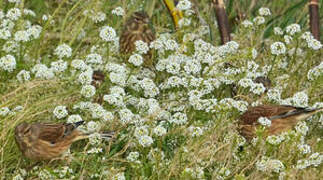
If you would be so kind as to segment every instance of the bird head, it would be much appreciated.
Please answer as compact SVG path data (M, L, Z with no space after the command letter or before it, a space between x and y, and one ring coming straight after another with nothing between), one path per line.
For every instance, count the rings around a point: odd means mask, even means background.
M136 23L141 24L149 24L150 22L149 16L148 16L146 12L142 11L137 11L139 12L134 12L131 17Z
M15 138L17 143L20 148L24 149L28 146L30 145L30 137L32 137L32 130L31 125L25 122L22 123L16 126L15 131Z

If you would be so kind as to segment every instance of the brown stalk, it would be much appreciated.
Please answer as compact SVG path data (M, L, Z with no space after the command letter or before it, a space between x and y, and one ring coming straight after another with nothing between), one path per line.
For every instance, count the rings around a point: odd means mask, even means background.
M320 32L319 15L319 1L317 0L309 0L309 5L310 23L310 30L316 40L320 41Z
M231 40L230 33L230 29L228 19L228 17L226 13L224 4L223 0L212 0L212 2L215 8L215 11L218 24L221 38L221 43L224 44L230 41Z

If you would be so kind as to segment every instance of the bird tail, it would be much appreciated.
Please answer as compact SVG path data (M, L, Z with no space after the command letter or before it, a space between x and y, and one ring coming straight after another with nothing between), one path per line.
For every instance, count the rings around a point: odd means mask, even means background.
M309 108L311 107L303 108L298 107L293 111L291 111L280 115L274 116L269 119L273 120L276 119L292 117L293 116L298 118L295 119L301 120L305 119L319 112L323 111L323 107L321 108Z
M112 132L104 132L100 134L101 138L105 140L109 140L113 138L115 136L115 132L111 131Z

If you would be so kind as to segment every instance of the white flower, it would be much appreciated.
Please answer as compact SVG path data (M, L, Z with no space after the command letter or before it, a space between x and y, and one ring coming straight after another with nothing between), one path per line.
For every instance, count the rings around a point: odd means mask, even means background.
M89 135L89 143L92 145L97 145L101 143L102 138L100 134L96 132Z
M136 42L135 40L136 51L140 54L145 54L149 51L149 47L147 43L141 40L137 40Z
M28 42L30 39L30 34L26 31L17 31L15 34L14 39L15 41L20 42Z
M88 154L97 154L103 152L102 148L94 147L87 151Z
M160 125L158 126L156 126L153 131L155 135L156 134L158 136L162 136L166 134L167 130L163 127Z
M20 9L16 8L11 8L13 9L9 9L6 15L7 19L8 17L9 19L14 21L19 19L20 16L21 18L21 13Z
M307 133L309 129L309 128L306 124L305 122L302 122L298 123L298 124L295 128L297 132L305 136Z
M58 73L64 72L67 68L67 62L62 60L59 60L51 63L51 68L53 72Z
M271 120L265 117L260 117L258 120L258 121L261 125L270 127L271 125Z
M90 132L95 132L99 130L100 128L100 126L97 122L91 121L87 123L87 131Z
M78 59L74 59L73 61L72 59L71 66L72 67L79 70L85 70L87 65L86 64L83 60Z
M5 29L0 29L0 39L6 40L10 38L11 37L11 33L8 29L4 28Z
M281 100L281 94L280 90L276 89L269 89L267 93L268 98L271 100L278 102Z
M120 173L119 173L114 176L113 176L112 180L126 180L126 178L124 174L124 172Z
M129 161L134 162L138 160L139 156L139 152L130 152L126 159Z
M116 15L119 16L124 16L125 12L123 8L121 7L115 7L117 8L113 9L111 13Z
M253 23L252 22L248 20L244 20L241 24L246 28L254 26L253 25Z
M293 104L296 106L300 107L304 107L308 106L308 94L307 96L306 92L302 91L303 92L299 92L295 93L292 99L293 99Z
M91 71L84 71L86 72L82 72L78 77L78 82L79 82L84 85L85 84L90 84L92 81L92 76L93 72Z
M30 72L25 70L21 70L17 75L18 76L16 76L19 82L29 81L30 79Z
M305 144L301 144L297 146L299 147L298 148L302 154L307 154L311 152L311 147L309 145Z
M106 26L102 27L102 28L99 35L100 35L100 36L104 41L109 42L114 41L116 38L116 34L115 30L111 27L109 26Z
M286 32L291 35L295 35L294 34L301 31L300 25L298 24L292 24L286 27Z
M38 25L33 25L33 26L27 29L27 33L35 39L37 39L39 37L42 30L42 27Z
M180 0L176 6L177 9L182 10L187 10L191 8L191 2L188 0Z
M54 109L53 113L56 118L61 119L67 116L68 114L68 112L66 106L58 106Z
M7 55L0 58L0 69L2 69L6 71L11 72L16 68L16 61L14 56L10 55Z
M21 0L8 0L8 2L13 3L18 3L16 4L20 3Z
M74 115L70 115L67 120L67 123L73 123L77 122L82 121L82 117L81 116L77 114L72 114Z
M67 58L71 56L72 54L72 48L68 45L64 43L64 44L59 45L56 49L55 48L54 54L60 58L60 59L64 57L68 57Z
M102 58L102 56L101 55L96 53L91 53L93 54L88 54L85 59L85 62L89 64L101 64L103 63Z
M3 117L9 114L10 113L10 109L7 107L3 107L1 108L0 109L0 116L4 116Z
M255 24L260 25L265 23L265 18L261 16L258 16L254 18L253 21Z
M270 135L272 136L268 136L266 140L267 142L273 145L278 145L284 140L285 140L284 136L280 135Z
M169 121L169 122L174 123L178 125L182 125L186 123L187 121L187 117L185 113L178 112L174 114Z
M81 90L81 93L84 97L89 98L90 98L95 95L96 90L94 86L90 85L84 85Z
M305 159L300 159L302 160L298 160L297 163L296 168L299 169L304 169L310 166L311 165L309 161Z
M274 34L277 35L283 35L284 32L283 31L280 27L274 27Z
M152 138L150 136L146 135L139 137L139 143L144 147L148 147L154 142Z
M143 57L141 55L137 54L134 54L130 56L128 60L128 61L136 66L140 66L143 62Z
M323 44L322 46L321 42L313 38L307 41L308 45L308 47L314 50L318 50L322 48Z
M125 124L131 122L134 116L134 114L128 109L123 109L119 111L119 113L120 121Z
M271 13L269 9L270 8L268 8L263 7L258 10L260 16L267 16L271 15Z
M285 43L280 42L276 42L272 44L271 47L271 52L274 56L275 55L285 54L286 50L286 48L284 44Z
M188 129L190 132L192 137L197 137L202 135L203 133L203 129L199 127L190 126Z

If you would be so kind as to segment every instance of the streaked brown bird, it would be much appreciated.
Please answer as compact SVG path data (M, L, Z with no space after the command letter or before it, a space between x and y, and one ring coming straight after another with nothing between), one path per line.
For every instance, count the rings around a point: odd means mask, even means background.
M261 106L252 107L248 109L245 113L240 116L239 124L238 125L240 134L244 136L246 139L250 140L257 135L255 135L256 128L260 125L258 121L259 117L265 117L271 120L271 126L265 130L265 136L272 135L276 135L288 130L292 129L298 122L307 118L311 116L316 113L323 111L323 108L314 109L312 108L305 108L297 107L286 105L259 105Z
M150 19L146 12L142 11L138 12L134 12L127 20L122 31L119 41L120 48L120 52L124 54L129 54L136 50L135 43L136 41L141 40L149 45L150 43L151 42L155 40L155 35L150 22ZM152 65L152 59L151 61L152 56L151 52L149 52L144 56L145 60L145 65L150 66Z
M35 123L29 124L24 122L16 126L15 131L15 139L18 147L24 156L32 160L40 161L41 160L50 160L58 157L68 150L72 143L79 140L83 139L88 138L90 134L83 133L76 128L81 125L85 122L83 121L72 123ZM108 134L100 135L104 138L108 138L112 137L112 133Z

